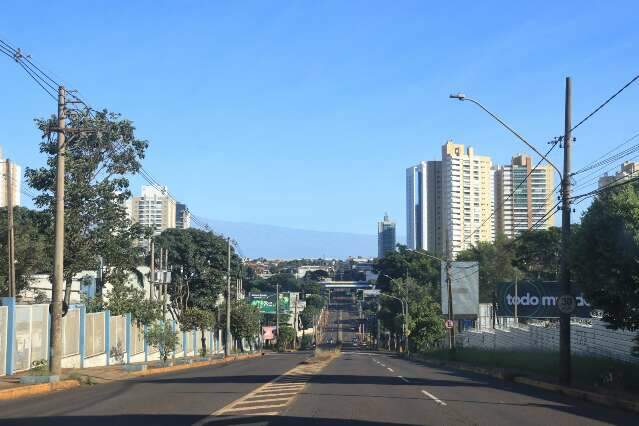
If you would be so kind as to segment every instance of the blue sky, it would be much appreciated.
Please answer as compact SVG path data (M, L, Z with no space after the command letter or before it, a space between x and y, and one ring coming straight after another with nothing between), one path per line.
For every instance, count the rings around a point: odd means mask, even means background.
M0 36L33 56L35 62L84 96L93 106L117 111L135 122L139 136L151 141L144 166L198 216L216 219L260 223L316 230L373 233L385 210L397 221L399 234L405 233L405 168L421 160L440 158L440 147L449 137L502 164L526 148L474 106L448 100L449 92L463 91L485 103L539 147L563 132L564 77L573 76L575 122L639 72L638 2L615 1L517 2L463 1L451 6L405 1L182 2L144 1L67 2L64 10L49 2L5 2L0 19ZM26 167L43 164L32 119L55 112L55 104L10 59L0 56L0 140L6 155ZM575 133L574 167L579 168L639 131L636 83ZM60 30L54 19L62 11L64 25ZM143 182L135 177L132 188L136 193ZM559 149L552 156L560 163Z

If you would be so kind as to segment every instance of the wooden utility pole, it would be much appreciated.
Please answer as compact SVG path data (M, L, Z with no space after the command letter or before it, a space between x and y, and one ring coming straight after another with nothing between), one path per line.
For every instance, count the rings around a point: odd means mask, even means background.
M231 289L230 285L231 281L231 247L230 236L227 239L227 287L226 310L226 336L225 355L230 357L231 333L231 325L230 327L231 319Z
M570 196L571 192L571 155L572 133L572 106L571 79L567 76L565 88L565 130L563 139L564 155L563 178L561 183L562 189L562 215L560 281L562 295L558 304L560 308L560 374L559 380L561 385L570 385L571 379L571 353L570 318L571 312L562 310L562 299L570 301L573 297L571 293L570 270L568 259L569 255L571 208ZM572 306L575 305L573 299Z
M455 338L454 323L453 306L452 279L452 250L448 241L447 242L446 272L447 287L448 301L448 320L453 322L453 326L449 330L449 348L451 355L455 350Z
M14 223L14 211L13 190L15 186L13 183L12 166L11 162L8 158L5 163L6 169L5 178L6 176L6 201L8 217L7 225L8 225L7 233L8 261L9 297L17 297L16 291L15 274L15 246Z
M279 284L276 284L276 335L279 340L279 333L280 329L279 322L280 314L279 299Z
M164 294L163 303L163 320L167 319L166 318L166 314L168 302L168 269L169 271L168 264L168 248L164 250L165 259L164 260L164 269L162 273L163 289L163 296Z
M65 181L65 158L66 98L66 92L64 86L60 86L58 92L58 115L57 140L56 188L55 195L56 208L55 213L55 241L54 264L54 281L52 289L51 314L51 338L50 373L58 376L61 372L62 350L62 321L64 281L63 273L64 269L64 203Z

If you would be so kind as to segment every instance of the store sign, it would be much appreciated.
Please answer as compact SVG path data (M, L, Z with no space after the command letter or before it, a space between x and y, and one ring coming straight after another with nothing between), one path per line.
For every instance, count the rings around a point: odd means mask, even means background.
M270 340L274 339L274 332L276 327L272 326L263 326L262 328L262 332L263 340Z
M525 281L519 281L515 290L515 283L497 283L497 316L514 317L516 304L517 306L517 316L524 318L555 318L560 316L560 307L566 313L571 313L572 317L590 318L592 309L586 300L580 289L572 285L572 297L563 294L560 283L553 281L539 282Z

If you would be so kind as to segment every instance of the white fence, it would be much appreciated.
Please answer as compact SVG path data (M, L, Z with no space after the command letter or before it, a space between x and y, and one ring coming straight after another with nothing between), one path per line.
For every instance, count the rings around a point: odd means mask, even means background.
M105 324L105 312L100 312L98 313L92 313L86 314L85 325L85 353L86 357L89 357L105 353L105 333L106 329Z
M469 330L458 334L456 341L458 345L468 347L475 347L487 349L520 350L559 351L559 329L554 325L547 326L541 325L520 325L516 327L509 327L486 330ZM607 329L604 322L593 319L591 325L571 323L571 351L576 354L583 355L605 357L628 362L639 362L639 358L632 356L631 352L634 345L635 332Z
M48 334L49 326L48 305L16 305L15 322L15 331L14 362L16 372L30 369L33 361L47 360L48 348Z
M117 362L129 363L155 360L159 359L158 349L146 344L143 326L131 319L130 315L110 316L107 312L87 313L82 305L72 305L62 320L61 328L62 336L62 368L74 368L104 366ZM34 361L49 361L49 335L50 331L49 308L48 304L17 305L9 297L0 301L7 305L0 305L0 376L31 369ZM175 326L178 343L175 352L175 356L190 356L196 354L202 346L199 331L194 343L194 332L183 332L177 323L169 322ZM211 331L205 330L207 353L212 354L221 349Z

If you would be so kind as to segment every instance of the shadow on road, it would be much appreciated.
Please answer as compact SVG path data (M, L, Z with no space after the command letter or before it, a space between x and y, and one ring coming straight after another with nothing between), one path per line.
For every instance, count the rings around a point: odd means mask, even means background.
M146 415L80 416L34 417L15 419L0 419L0 425L25 425L36 426L53 425L68 426L133 425L138 426L143 425L166 426L190 425L202 419L204 416L192 415L156 415L150 414ZM207 425L223 426L240 425L324 425L347 426L376 426L388 423L379 422L322 418L315 418L284 416L243 416L241 417L219 417L211 418ZM394 425L408 425L404 423L394 423Z

